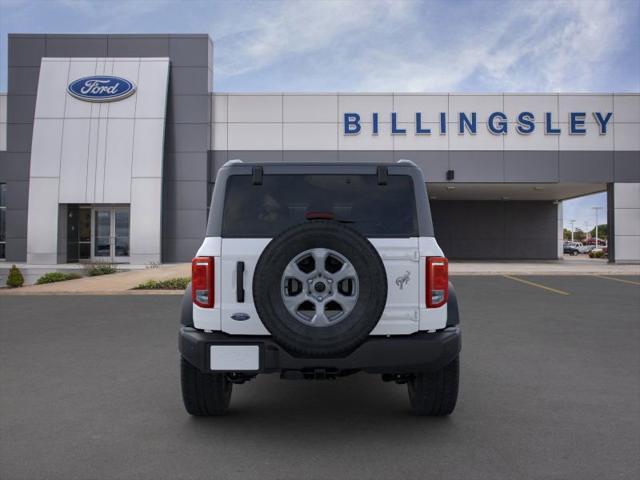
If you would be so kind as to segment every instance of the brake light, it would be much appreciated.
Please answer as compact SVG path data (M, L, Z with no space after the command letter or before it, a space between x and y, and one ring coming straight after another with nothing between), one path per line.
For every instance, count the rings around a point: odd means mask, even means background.
M202 308L212 308L214 305L214 257L197 257L192 259L192 299L193 303Z
M435 308L444 305L448 299L448 260L443 257L428 257L426 268L426 304L428 308Z

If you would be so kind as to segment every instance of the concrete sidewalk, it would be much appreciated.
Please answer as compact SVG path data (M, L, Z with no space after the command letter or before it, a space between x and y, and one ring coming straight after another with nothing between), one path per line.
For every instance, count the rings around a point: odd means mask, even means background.
M449 274L454 275L463 275L467 276L476 275L640 275L640 264L613 264L604 259L590 259L586 255L575 257L567 256L564 260L533 261L449 261Z
M90 277L42 285L33 285L12 289L4 288L0 289L0 295L62 294L98 294L102 295L117 294L132 294L136 295L155 294L182 294L182 290L131 290L136 286L149 280L164 280L179 277L189 277L191 273L191 266L188 262L180 264L166 264L151 268L138 269L100 276Z

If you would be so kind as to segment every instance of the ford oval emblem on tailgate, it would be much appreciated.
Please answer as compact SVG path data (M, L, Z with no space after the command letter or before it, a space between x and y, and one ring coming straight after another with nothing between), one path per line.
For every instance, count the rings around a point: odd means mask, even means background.
M250 317L248 314L244 313L236 313L232 315L231 314L231 318L234 320L239 321L245 321L249 319Z

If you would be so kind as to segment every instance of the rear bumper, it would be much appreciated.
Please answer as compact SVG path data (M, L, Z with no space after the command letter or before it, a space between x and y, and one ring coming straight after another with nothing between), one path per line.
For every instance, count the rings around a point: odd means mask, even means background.
M346 356L334 358L302 358L291 355L281 347L269 336L233 336L220 332L207 333L192 327L182 326L180 330L179 349L182 356L189 362L203 372L211 372L210 354L212 346L224 345L229 346L251 345L259 347L259 368L252 372L265 373L288 371L310 371L319 369L338 372L352 370L360 370L373 373L401 374L436 370L451 362L458 354L461 348L461 334L459 326L448 327L441 331L433 333L419 332L411 335L384 337L372 336L355 350Z

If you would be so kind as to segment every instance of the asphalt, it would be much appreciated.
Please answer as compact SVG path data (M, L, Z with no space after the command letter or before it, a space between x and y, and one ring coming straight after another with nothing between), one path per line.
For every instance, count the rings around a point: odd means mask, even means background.
M500 276L456 277L464 331L460 399L453 416L442 419L419 418L409 415L406 387L381 382L378 377L361 374L334 381L286 381L266 375L234 389L231 413L225 418L195 419L184 413L180 397L176 333L179 298L174 296L32 296L0 297L0 479L13 479L396 479L640 479L640 277L618 277L626 282L597 277L517 277L531 283Z

